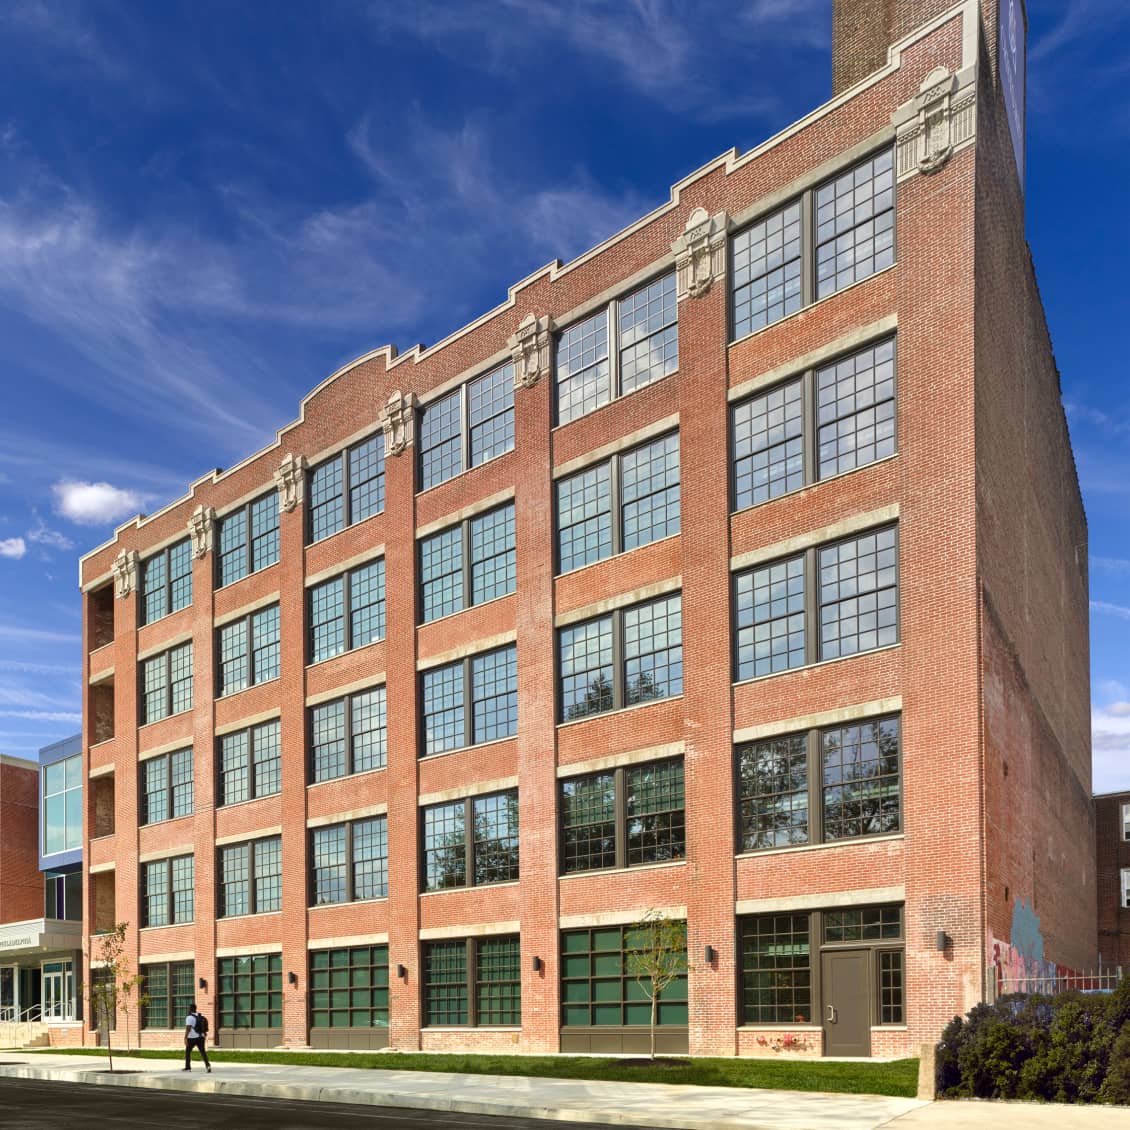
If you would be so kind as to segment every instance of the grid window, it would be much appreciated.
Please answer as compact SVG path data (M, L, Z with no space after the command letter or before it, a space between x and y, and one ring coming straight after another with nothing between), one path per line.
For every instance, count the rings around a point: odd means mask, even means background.
M141 624L148 624L190 605L192 601L192 559L190 539L184 539L142 562L141 568Z
M423 621L427 622L513 592L515 588L515 512L513 502L423 539L420 544L422 604Z
M558 423L563 424L676 371L678 364L678 332L675 276L673 272L642 287L559 334L556 353ZM614 335L615 345L609 339Z
M879 952L879 1018L881 1024L902 1025L905 1019L904 1006L904 953L900 950L885 950Z
M893 150L888 149L851 168L815 191L816 297L821 298L853 284L891 265L894 261L894 230L895 226Z
M823 928L824 942L830 944L897 940L902 938L902 906L882 906L825 911L823 915Z
M83 776L81 755L76 755L44 766L41 781L42 840L41 847L44 855L83 847Z
M219 647L219 696L230 694L278 677L280 661L279 645L280 615L279 605L275 604L218 629Z
M279 516L278 491L273 490L224 517L217 522L217 555L218 585L222 587L278 562L279 553Z
M1121 891L1121 908L1126 909L1130 909L1130 868L1125 868L1120 871Z
M195 975L193 961L183 962L145 964L140 966L140 972L143 978L143 994L139 1001L141 1011L140 1024L142 1028L155 1029L174 1029L183 1028L188 1009L194 998Z
M382 558L311 588L309 594L310 616L310 661L314 663L385 638L385 562Z
M1130 802L1126 802L1121 805L1121 837L1124 842L1130 842Z
M246 843L226 846L220 849L220 899L218 911L220 917L279 911L281 907L281 837L271 837Z
M142 894L143 926L149 927L191 922L194 914L193 893L194 859L191 854L144 863L142 874Z
M226 805L278 793L281 787L280 722L276 719L220 738L220 772L218 805Z
M516 645L509 646L424 672L422 677L424 720L424 754L428 755L513 736L517 731L517 670Z
M564 1027L623 1026L649 1026L651 1018L651 1002L632 969L629 954L632 944L633 926L565 931L561 932L561 1022ZM658 996L657 1026L685 1026L688 1022L687 978L685 973L675 977Z
M808 743L805 735L798 734L753 743L740 749L738 756L741 851L747 851L807 844L809 839L808 780Z
M560 674L561 721L568 721L642 702L680 695L683 689L681 595L676 593L562 630L558 633Z
M750 1024L804 1024L813 1022L812 975L809 914L767 915L744 919L741 923L741 961L742 1014L744 1022Z
M738 574L735 579L737 676L739 680L765 675L802 665L806 662L805 602L805 572L803 555Z
M559 567L565 572L680 532L680 477L678 433L672 433L557 482L556 489Z
M886 718L823 731L821 736L823 828L825 841L894 832L900 829L900 760L899 719Z
M511 362L469 382L427 407L422 414L420 429L421 488L425 490L512 449L514 445L513 395L514 387L514 371Z
M429 891L513 881L519 879L518 797L516 789L506 792L427 807L422 810L424 890Z
M193 752L191 748L148 759L142 763L143 802L141 824L150 824L191 814L193 810Z
M309 540L315 542L382 511L384 507L384 434L379 432L310 470L309 475Z
M191 709L193 705L193 654L191 641L142 662L142 725Z
M389 1028L389 961L387 945L376 945L310 951L310 1020L312 1028Z
M733 448L734 506L737 510L763 502L803 486L805 482L804 453L804 400L801 380L794 380L758 395L734 407L732 416Z
M520 970L520 940L515 934L481 939L464 939L427 943L424 949L424 1015L427 1026L519 1026L521 1021Z
M311 830L313 906L388 897L388 882L387 816L380 816Z
M282 981L282 953L221 957L217 963L219 982L217 1002L219 1029L281 1029L283 1000Z
M822 479L887 457L895 452L895 364L893 340L888 340L841 359L833 364L816 370L815 378L816 390L818 474Z
M734 236L732 241L733 273L732 285L733 330L736 339L800 310L802 303L802 242L801 201L795 201Z
M686 853L684 767L681 759L653 762L561 781L562 860L561 865L563 874L683 860Z
M819 585L820 659L849 655L896 643L898 636L898 611L897 530L892 526L819 549Z

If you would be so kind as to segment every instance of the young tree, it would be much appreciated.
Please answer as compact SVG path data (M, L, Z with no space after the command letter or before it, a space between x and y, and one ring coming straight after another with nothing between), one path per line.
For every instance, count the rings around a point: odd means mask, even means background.
M659 997L671 983L688 972L686 921L669 919L661 910L648 910L642 919L630 927L626 941L626 970L630 976L634 976L651 1003L650 1018L650 1059L655 1060L655 1040Z
M148 994L142 990L145 980L144 975L131 973L127 963L123 973L123 977L118 986L117 1004L125 1016L127 1051L130 1051L130 1027L129 1020L134 991L137 990L137 1001L138 1009L144 1008L149 1002ZM139 1048L140 1046L140 1028L139 1030Z
M110 1071L113 1072L112 1032L119 1004L119 996L123 983L131 980L133 976L126 948L127 923L118 923L108 932L97 935L94 952L92 953L91 1004L99 1030L105 1032Z

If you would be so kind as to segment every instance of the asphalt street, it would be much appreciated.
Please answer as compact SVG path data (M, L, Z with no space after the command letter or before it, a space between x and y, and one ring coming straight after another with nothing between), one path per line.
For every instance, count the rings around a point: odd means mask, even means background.
M606 1125L380 1107L251 1098L192 1092L177 1092L0 1078L0 1126L5 1130L52 1130L75 1125L116 1128L137 1127L160 1130L341 1130L372 1128L376 1130L425 1130L430 1127L457 1130L544 1130L573 1127L588 1130L626 1130Z

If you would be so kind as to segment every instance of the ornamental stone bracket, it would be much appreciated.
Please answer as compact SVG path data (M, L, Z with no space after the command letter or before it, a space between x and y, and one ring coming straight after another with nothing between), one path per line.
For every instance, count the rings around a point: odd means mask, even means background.
M121 598L128 597L137 587L139 563L139 553L135 550L128 550L122 549L113 561L112 570L116 586L116 597Z
M282 511L292 512L303 499L306 465L306 456L289 453L282 460L279 467L274 472L275 483L280 497L279 506Z
M532 388L543 377L548 376L550 369L550 352L552 336L557 328L550 314L538 317L531 312L523 318L515 334L507 339L515 368L514 388Z
M672 243L677 273L677 300L681 301L688 297L696 298L708 293L714 280L723 278L725 272L727 239L730 223L725 211L710 216L703 207L697 207L690 214L683 233Z
M385 451L386 455L398 456L414 443L415 435L415 423L418 410L418 400L414 393L405 394L396 389L389 397L385 407L380 412L379 420L383 430Z
M191 538L193 558L198 559L203 557L212 550L215 519L215 509L201 504L196 507L187 523Z
M956 75L941 65L930 72L920 86L918 95L892 113L891 120L896 127L897 141L897 179L904 179L917 173L930 174L942 168L955 150L973 141L976 121L976 89L974 68L969 68Z

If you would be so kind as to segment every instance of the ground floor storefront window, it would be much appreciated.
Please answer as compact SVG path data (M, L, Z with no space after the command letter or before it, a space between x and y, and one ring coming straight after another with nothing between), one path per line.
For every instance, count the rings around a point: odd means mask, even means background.
M273 1047L282 1043L282 957L280 953L221 957L218 961L219 986L217 1042L230 1047Z
M141 1028L168 1029L183 1029L190 1004L194 999L194 966L192 962L172 962L141 965L140 969L143 979L141 1006Z
M432 1027L458 1027L521 1026L520 942L518 934L496 937L457 939L426 943L424 947L424 1023Z
M389 1004L389 962L387 944L311 951L309 956L310 1014L310 1042L313 1047L354 1049L381 1048L388 1046Z

